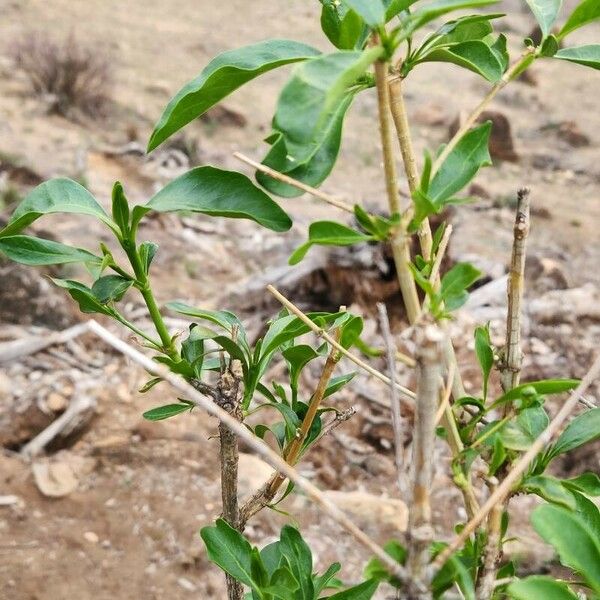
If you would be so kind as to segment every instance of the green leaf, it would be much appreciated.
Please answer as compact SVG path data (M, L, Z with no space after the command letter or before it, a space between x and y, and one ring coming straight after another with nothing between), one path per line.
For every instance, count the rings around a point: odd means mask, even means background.
M536 494L550 503L563 506L569 509L575 510L576 506L575 498L571 492L563 486L560 480L552 476L540 475L525 478L521 484L521 488L528 493Z
M492 32L493 28L490 21L504 15L501 13L494 13L490 14L477 14L464 16L448 22L443 25L431 36L424 43L417 53L422 54L424 50L428 50L435 47L444 46L475 40L482 40Z
M250 219L271 230L280 232L289 230L292 223L289 217L272 199L256 186L244 174L219 169L209 166L195 168L174 180L161 190L145 205L146 209L160 212L189 211L215 216Z
M384 51L380 46L361 51L339 51L306 61L295 68L291 79L282 90L273 121L273 128L283 134L289 158L299 165L306 163L318 151L329 132L329 124L333 115L339 110L340 103L347 94L350 86L356 84L358 78L365 74L366 70Z
M353 90L347 93L341 100L337 109L328 116L328 120L324 127L324 135L320 145L314 155L307 161L299 165L289 158L284 136L277 131L274 135L274 141L270 150L264 159L263 164L289 176L296 180L313 187L318 187L330 174L336 162L339 152L345 116L357 93ZM264 173L257 171L256 176L257 181L271 193L288 198L301 196L304 192L296 187L277 180Z
M100 303L105 304L115 301L116 302L120 301L127 291L133 284L133 280L125 278L119 275L107 275L96 280L92 286L91 291Z
M275 541L264 547L260 552L261 558L269 576L272 577L273 575L281 565L283 557L281 553L279 541Z
M116 182L113 187L112 194L112 216L115 222L124 236L127 237L129 230L129 218L130 214L128 202L122 186L120 182Z
M100 264L102 259L83 249L73 247L49 240L22 235L15 235L11 236L0 237L0 254L4 254L11 260L25 265L36 266L82 262Z
M326 388L323 398L326 398L332 395L344 387L348 383L356 376L356 372L352 372L347 374L331 378L331 379Z
M237 335L237 341L242 348L249 360L251 355L249 345L248 345L246 332L242 322L235 314L227 310L213 311L197 308L180 301L171 301L166 304L167 308L179 314L194 318L205 320L215 324L224 329L231 337L235 331Z
M489 138L492 123L488 122L468 131L461 139L442 164L430 184L427 194L434 204L442 204L461 190L469 183L481 167L492 165L488 147Z
M554 58L560 59L590 67L597 70L600 70L600 44L591 44L589 45L560 49L554 56Z
M0 238L16 234L45 214L62 213L69 213L84 214L94 216L115 230L116 226L88 190L76 182L66 178L57 178L45 182L34 188L16 208L5 228L0 231Z
M483 377L483 397L485 401L487 397L489 377L494 363L494 353L491 344L489 329L489 324L484 327L477 327L475 330L475 350L478 361L480 365Z
M449 62L474 72L480 75L490 82L496 82L501 79L503 72L503 66L490 46L484 42L479 40L472 40L460 43L444 48L435 49L430 52L422 59L418 62Z
M534 393L540 395L550 395L565 392L576 388L580 381L573 379L550 379L523 383L499 397L493 404L491 408L496 408L504 403L513 401L521 398L524 394L529 392L529 388Z
M476 600L475 587L468 564L471 559L463 553L456 555L452 555L444 565L437 573L432 582L432 588L436 598L440 598L442 593L451 587L455 584L459 587L465 600ZM439 549L443 548L442 544Z
M358 585L327 597L327 600L370 600L373 596L377 589L379 584L376 580L370 579Z
M565 36L578 28L596 20L600 19L600 3L596 0L582 0L568 18L558 35L559 39Z
M562 0L526 0L536 19L542 31L544 38L548 35L558 15L562 4Z
M245 585L257 590L252 577L252 548L248 541L241 534L222 519L217 519L215 526L204 527L200 533L207 549L209 559L227 573Z
M600 496L600 478L597 473L587 472L573 478L562 481L563 485L570 489L578 491L589 496Z
M406 21L406 27L404 31L404 37L408 37L413 32L431 21L452 11L475 7L480 7L492 4L499 0L437 0L414 11L412 15Z
M363 40L365 29L363 19L353 10L348 9L344 4L334 2L334 0L322 0L321 24L321 28L329 40L336 48L348 50L355 49L359 43Z
M363 572L363 576L369 580L373 580L379 582L387 582L396 587L398 587L403 584L397 578L390 574L388 567L383 564L379 558L373 557L368 562ZM406 548L399 542L395 540L391 540L383 545L384 551L401 565L404 565L408 555Z
M157 243L151 242L143 242L139 247L138 251L143 268L146 275L149 273L150 266L159 247Z
M550 454L552 458L570 451L590 442L600 438L600 408L594 408L578 415L567 427L550 450Z
M567 509L552 505L541 505L532 514L531 521L536 531L544 540L555 548L560 558L562 564L571 568L579 573L593 590L600 593L600 546L598 541L589 530L585 523L578 515Z
M392 18L396 16L400 13L406 10L413 4L418 0L384 0L386 7L386 22L389 22Z
M296 528L287 525L282 528L280 536L280 551L287 561L291 571L295 578L300 583L301 598L314 598L314 587L312 579L312 571L313 561L310 549Z
M298 263L303 259L310 248L314 245L348 246L362 242L374 240L373 236L364 234L339 223L331 221L318 221L312 223L309 227L309 237L308 241L296 249L289 259L289 264L293 265Z
M546 57L552 57L556 54L559 49L559 43L557 39L554 35L551 34L546 37L541 46L540 55Z
M58 286L66 289L71 296L78 304L81 311L85 313L98 313L110 316L114 316L114 312L110 307L103 304L97 299L92 290L83 284L72 280L67 280L52 278L50 279Z
M358 316L352 316L342 325L340 343L345 349L351 348L359 337L363 329L363 319Z
M374 28L384 24L386 19L386 11L382 0L341 0L357 13L370 27Z
M318 55L319 51L305 44L288 40L267 40L235 50L224 52L212 60L204 69L198 77L185 85L169 102L154 130L148 144L148 151L151 151L180 129L205 112L241 86L258 76L278 67Z
M164 380L160 377L155 377L146 382L138 391L140 393L145 393Z
M299 377L303 369L308 363L322 355L310 346L305 344L301 344L285 349L282 353L288 364L290 375L290 384L292 388L297 388Z
M189 411L193 408L193 404L183 403L173 404L166 405L152 409L143 413L142 417L150 421L158 421L167 419L187 411Z
M550 577L535 575L511 583L507 588L507 592L510 597L516 600L530 600L534 599L555 600L578 600L578 597L565 583L557 581Z
M600 540L600 511L594 502L579 492L572 491L576 504L576 512L579 518L584 522L587 529L591 535L595 540Z
M466 290L476 281L481 277L482 273L472 265L468 263L458 263L453 267L443 276L441 281L440 296L449 311L455 310L464 304L468 298L468 294Z
M341 567L340 563L337 562L330 565L323 575L313 577L314 592L316 596L327 587L336 574L340 571Z
M542 432L549 425L549 417L543 408L539 407L532 407L521 411L514 420L509 421L500 431L500 437L504 446L507 448L520 451L524 451L528 449Z

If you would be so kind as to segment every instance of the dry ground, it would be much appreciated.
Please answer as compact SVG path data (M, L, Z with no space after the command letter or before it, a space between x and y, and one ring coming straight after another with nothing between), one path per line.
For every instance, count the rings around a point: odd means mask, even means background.
M0 495L18 495L20 502L0 509L0 598L10 600L223 598L221 578L204 557L197 530L219 513L219 493L213 456L215 424L199 414L151 426L141 420L140 412L161 402L165 390L156 389L146 397L136 393L144 375L88 338L85 348L102 362L95 391L99 415L70 448L52 458L76 464L80 484L75 492L52 501L39 494L28 466L10 452L0 455ZM168 98L220 51L269 37L291 37L326 48L319 36L317 0L268 0L188 3L147 0L88 2L0 0L0 153L17 156L44 178L59 175L82 178L106 207L113 181L120 178L132 200L141 201L166 179L163 169L136 157L116 157L107 152L136 137L144 143ZM599 79L592 70L548 60L532 68L537 84L512 83L492 105L509 117L519 158L517 163L500 162L480 175L478 182L489 198L457 211L453 258L478 253L491 270L506 265L511 241L511 201L518 186L530 185L535 212L531 238L532 256L555 260L570 287L589 282L599 285L600 166L598 148L600 141ZM245 222L226 223L197 218L183 227L178 219L165 218L145 225L141 234L162 244L153 270L160 301L181 297L199 305L212 308L223 294L268 265L281 264L310 221L337 213L306 198L284 201L296 224L288 236L270 236ZM34 30L76 35L113 57L116 78L108 117L76 123L46 113L43 102L29 96L23 77L14 72L8 57L11 40ZM277 94L286 74L284 70L265 75L228 99L226 105L247 119L246 127L195 123L185 134L198 144L201 162L239 169L231 154L236 149L260 158ZM433 148L446 138L448 127L459 112L475 105L487 88L486 83L456 69L429 65L417 71L405 84L417 150ZM304 469L325 487L398 496L391 488L391 454L377 442L389 435L389 428L366 435L363 416L344 431L369 448L368 460L332 438ZM354 201L384 206L375 120L375 98L371 92L357 102L347 123L339 166L324 187ZM594 344L600 343L597 321L531 324L527 342L535 333L561 361L548 360L546 349L528 362L528 375L578 376L584 370ZM296 498L299 520L314 547L319 566L340 559L347 581L358 580L367 555L355 543ZM42 225L64 242L84 245L102 233L89 219L47 219ZM36 366L26 362L0 370L0 407L14 396L16 382L28 386ZM498 23L517 39L530 32L533 22L517 1L505 0L500 6L513 14ZM356 516L379 542L395 535L392 522L366 510ZM435 510L439 524L455 518L457 499L442 493L448 482L440 472ZM256 542L276 534L284 518L265 512L248 531ZM558 136L559 124L572 120L590 138L587 146L574 148ZM478 384L467 332L460 332L461 356L473 388ZM357 404L363 412L374 410L358 393L360 387L340 398L343 405ZM600 27L591 27L572 37L579 43L598 42ZM248 490L260 479L262 471L251 463L247 466ZM565 336L575 339L574 348L563 348ZM257 329L256 317L247 314L251 328ZM370 386L369 393L386 393ZM588 461L597 471L597 458Z

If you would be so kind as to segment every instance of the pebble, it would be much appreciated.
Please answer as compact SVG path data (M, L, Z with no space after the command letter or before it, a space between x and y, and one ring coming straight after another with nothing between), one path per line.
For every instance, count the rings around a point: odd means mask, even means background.
M92 544L97 544L99 541L99 537L95 532L91 531L88 531L84 533L84 539L88 542Z
M68 401L66 397L56 392L52 392L47 396L46 401L46 405L48 409L55 413L64 411L68 405Z
M177 582L179 586L188 591L193 592L197 589L196 585L187 579L183 577L179 577L181 578L178 578Z

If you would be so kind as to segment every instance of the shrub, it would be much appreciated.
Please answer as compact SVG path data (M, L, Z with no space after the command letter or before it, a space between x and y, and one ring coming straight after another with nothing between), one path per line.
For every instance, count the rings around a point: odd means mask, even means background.
M56 40L44 32L33 32L29 31L16 40L10 52L15 65L26 77L34 94L49 102L50 111L69 117L75 116L78 111L93 118L105 114L111 85L113 81L112 65L107 55L98 47L86 44L80 41L72 34L61 40Z

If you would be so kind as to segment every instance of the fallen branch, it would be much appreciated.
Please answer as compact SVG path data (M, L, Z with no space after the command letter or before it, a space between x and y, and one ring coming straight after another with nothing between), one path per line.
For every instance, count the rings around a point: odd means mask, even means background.
M0 364L12 361L38 352L50 346L63 344L85 333L88 329L87 323L83 323L71 327L63 331L36 336L28 336L24 338L12 341L6 342L0 344Z

